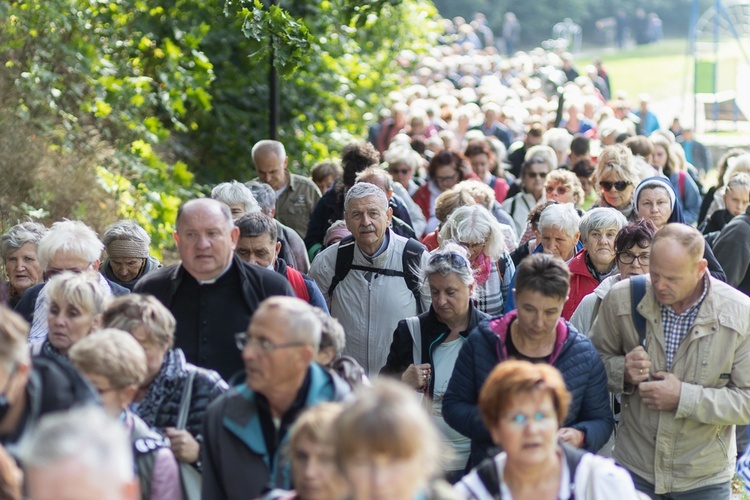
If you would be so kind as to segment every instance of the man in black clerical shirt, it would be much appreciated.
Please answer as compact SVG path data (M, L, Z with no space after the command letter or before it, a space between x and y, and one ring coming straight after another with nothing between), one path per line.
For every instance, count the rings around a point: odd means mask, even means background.
M186 202L179 208L174 236L182 263L165 267L147 275L135 287L134 292L153 295L169 308L176 319L175 346L183 350L188 361L197 365L218 371L226 380L243 368L241 357L235 346L234 333L246 330L251 317L262 300L273 295L295 296L288 282L276 273L244 263L233 254L238 238L238 229L234 227L230 209L224 204L212 199L198 199Z

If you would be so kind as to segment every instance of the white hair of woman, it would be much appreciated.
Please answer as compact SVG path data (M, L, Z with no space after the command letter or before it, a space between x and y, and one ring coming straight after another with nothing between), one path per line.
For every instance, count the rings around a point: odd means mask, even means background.
M451 240L462 243L485 243L484 253L494 261L498 260L502 255L505 249L505 245L500 224L484 206L477 204L457 208L451 214L440 231L441 242Z
M538 226L540 232L544 229L555 227L565 232L568 236L572 237L578 233L581 219L574 207L573 203L565 203L563 204L554 204L549 206L542 212Z
M100 259L104 246L93 229L80 221L63 220L53 223L50 229L40 241L37 248L37 257L42 269L46 271L49 263L58 251L70 252L80 256L88 262L92 263Z
M242 205L244 209L244 213L247 214L262 211L251 190L243 184L235 180L231 180L233 181L220 183L213 188L211 194L211 198L231 206L232 205Z
M598 207L590 210L581 218L579 226L582 241L585 241L591 231L614 227L619 231L627 224L627 220L621 212L613 208L607 207Z

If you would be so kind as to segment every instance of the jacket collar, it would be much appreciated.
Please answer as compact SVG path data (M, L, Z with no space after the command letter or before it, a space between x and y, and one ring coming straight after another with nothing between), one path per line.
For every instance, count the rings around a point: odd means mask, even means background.
M489 326L490 330L497 336L500 341L496 345L498 360L506 360L508 357L506 342L507 336L510 331L510 325L517 318L518 312L516 309L498 318L490 321ZM555 343L548 363L551 365L559 358L568 339L573 337L573 333L571 329L564 319L560 317L557 322Z

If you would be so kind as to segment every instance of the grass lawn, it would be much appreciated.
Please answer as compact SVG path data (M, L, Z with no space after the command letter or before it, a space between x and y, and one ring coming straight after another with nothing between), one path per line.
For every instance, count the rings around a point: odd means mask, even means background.
M609 74L613 92L624 90L628 94L630 101L634 103L640 93L649 93L654 101L683 95L685 91L692 92L693 68L693 59L691 55L686 56L688 39L671 39L655 44L646 45L611 53L604 53L600 55ZM579 68L591 63L591 56L576 61Z

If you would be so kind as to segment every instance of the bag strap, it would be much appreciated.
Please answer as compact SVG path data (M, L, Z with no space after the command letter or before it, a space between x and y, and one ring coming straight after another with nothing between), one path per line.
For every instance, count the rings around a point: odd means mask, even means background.
M355 244L353 236L348 235L340 241L337 252L334 275L328 289L328 294L330 299L333 299L333 294L336 287L347 275L350 270L354 255L354 246Z
M422 348L421 327L418 315L413 317L410 317L405 320L413 341L413 361L414 365L418 365L422 363Z
M412 238L407 240L402 256L402 267L404 275L404 279L408 288L414 295L417 307L417 314L424 313L421 301L421 289L418 277L418 272L421 266L421 256L426 249L424 245Z
M575 477L578 465L583 457L587 452L583 450L574 447L564 442L560 442L569 472L569 486L571 494L569 498L571 500L575 500Z
M500 488L501 482L493 456L483 460L476 469L477 475L480 480L483 484L489 495L495 500L500 500L502 496Z
M187 420L190 408L190 404L192 397L193 382L196 374L195 370L191 370L188 375L186 385L182 392L178 417L176 425L176 429L183 430L186 428Z
M637 311L637 306L645 295L646 287L646 280L645 275L638 275L630 278L631 300L631 314L632 320L639 337L639 344L645 347L646 327L646 319Z

